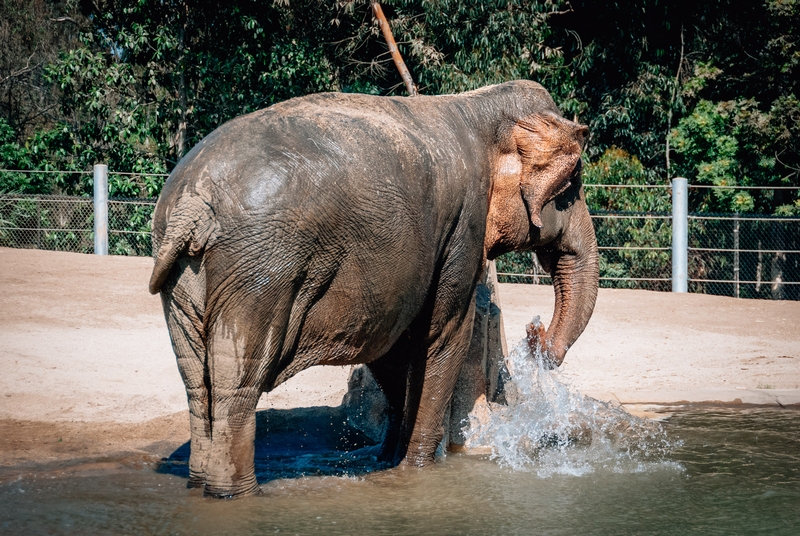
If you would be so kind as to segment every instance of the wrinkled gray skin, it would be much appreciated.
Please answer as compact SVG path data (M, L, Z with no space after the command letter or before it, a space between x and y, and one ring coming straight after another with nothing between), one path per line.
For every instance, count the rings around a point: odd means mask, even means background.
M586 128L563 119L547 92L534 82L515 81L456 96L389 98L350 94L320 94L292 100L228 122L205 138L177 166L166 183L154 216L155 265L149 290L161 293L167 324L187 392L191 418L190 486L205 486L206 495L228 497L259 492L253 465L256 404L261 394L310 366L366 363L386 395L392 409L390 431L383 447L383 458L415 467L430 464L443 434L442 420L470 341L476 284L484 260L511 250L533 249L555 278L556 310L543 344L556 365L591 317L597 291L597 255L595 237L580 185L580 153Z

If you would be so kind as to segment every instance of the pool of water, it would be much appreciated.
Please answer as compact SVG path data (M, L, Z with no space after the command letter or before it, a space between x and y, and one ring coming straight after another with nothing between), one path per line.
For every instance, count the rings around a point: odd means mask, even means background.
M800 535L800 409L662 408L658 420L637 418L618 408L581 396L547 368L541 354L531 355L524 342L512 351L507 364L514 377L507 386L507 405L493 407L486 418L472 421L467 440L491 450L485 455L447 454L429 469L387 469L374 462L375 447L348 424L341 407L259 412L255 467L263 495L228 501L204 498L200 490L186 490L188 444L161 460L133 455L40 466L0 485L0 534L404 534L546 534L550 535L691 534L741 534Z
M163 471L163 464L131 461L107 468L108 463L63 477L45 472L0 486L0 534L138 533L155 534L253 534L276 533L301 534L708 534L797 534L800 529L800 411L788 409L674 409L662 426L675 445L666 460L637 467L599 466L578 476L554 473L543 476L531 469L514 469L483 456L447 455L435 468L424 470L389 470L364 473L364 466L353 471L360 476L301 476L264 482L262 496L230 501L206 499L196 490L186 490L186 478L179 470ZM331 453L299 455L323 465Z

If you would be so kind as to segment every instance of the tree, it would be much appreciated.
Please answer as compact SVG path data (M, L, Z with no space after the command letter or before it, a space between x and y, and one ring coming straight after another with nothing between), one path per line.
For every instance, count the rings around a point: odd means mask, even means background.
M76 1L70 0L58 1L36 0L0 0L0 116L14 133L16 140L21 143L38 129L45 128L52 119L57 105L57 96L42 76L44 67L57 59L59 51L66 49L74 43L79 30L88 23L77 11Z
M684 148L701 143L700 131L689 129L693 117L708 116L712 108L726 114L722 126L703 135L724 135L735 141L734 164L727 173L741 184L799 184L797 69L798 20L796 0L767 0L755 3L726 0L646 0L600 2L547 0L387 0L382 3L402 52L423 94L436 94L462 91L513 78L532 78L544 84L567 115L591 126L586 161L597 161L614 146L639 159L650 182L663 182L677 172L693 176L704 161L720 172L719 161L688 154ZM115 169L147 172L168 171L196 142L226 120L288 98L319 91L354 91L388 95L404 93L366 0L277 0L271 3L258 0L97 0L81 2L81 13L75 0L2 0L9 19L36 43L52 42L50 56L42 56L36 77L46 105L24 104L19 88L6 108L6 119L20 147L29 147L27 165L83 169L100 160ZM798 200L789 193L755 195L737 209L794 214ZM161 186L155 179L148 184L117 184L119 195L156 194ZM65 182L54 185L61 192L86 192L90 184ZM696 207L712 209L714 203L697 201ZM2 58L24 58L25 54L15 52ZM47 114L27 113L49 106ZM29 43L27 50L45 50Z

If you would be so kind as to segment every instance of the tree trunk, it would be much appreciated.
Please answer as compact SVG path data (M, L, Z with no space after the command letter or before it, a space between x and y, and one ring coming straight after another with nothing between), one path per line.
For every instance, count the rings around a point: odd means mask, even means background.
M779 223L773 221L770 225L771 229L770 236L773 245L770 249L774 250L771 261L771 290L772 298L776 300L785 299L784 284L785 279L784 274L784 265L786 261L786 253L780 250L785 248L784 241L785 237L781 231Z
M185 80L186 57L185 38L186 29L188 22L188 4L183 1L180 16L179 41L178 45L179 49L178 69L179 73L178 83L179 101L179 117L175 142L177 161L184 155L186 142L187 120L187 100Z

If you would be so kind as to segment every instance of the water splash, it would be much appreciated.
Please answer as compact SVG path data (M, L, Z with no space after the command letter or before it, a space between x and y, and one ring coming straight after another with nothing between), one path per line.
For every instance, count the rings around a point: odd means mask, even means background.
M491 458L515 470L534 471L544 478L558 473L579 476L601 470L625 473L648 471L657 466L671 465L667 458L674 446L658 422L633 416L622 409L584 396L562 381L557 370L551 370L540 348L532 353L526 340L522 340L512 351L506 361L512 379L505 385L507 405L492 404L487 415L482 418L471 414L469 425L464 431L468 446L482 446L491 448ZM538 315L532 323L540 326Z

